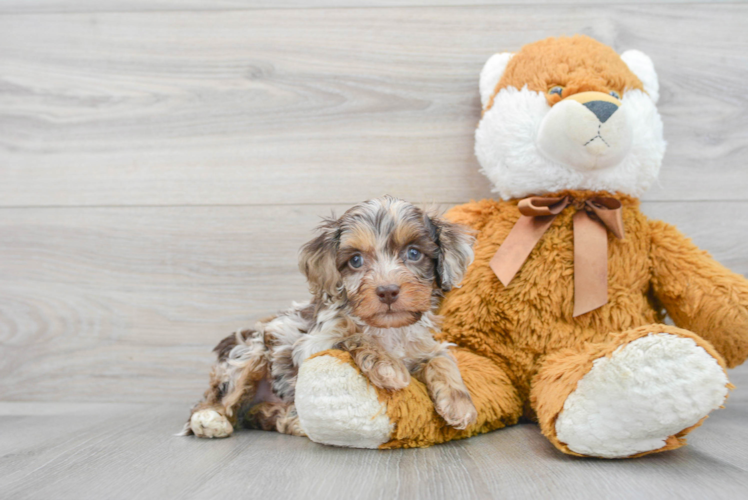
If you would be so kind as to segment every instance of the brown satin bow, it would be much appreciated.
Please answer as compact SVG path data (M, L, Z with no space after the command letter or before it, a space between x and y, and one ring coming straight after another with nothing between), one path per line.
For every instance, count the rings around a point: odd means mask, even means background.
M619 240L624 238L621 202L617 199L605 197L597 197L574 203L573 199L568 196L561 198L532 197L521 200L518 205L521 216L490 262L490 266L504 286L508 286L542 236L548 229L557 215L571 203L578 208L573 217L574 251L574 305L573 316L576 317L605 305L608 300L607 273L607 227Z

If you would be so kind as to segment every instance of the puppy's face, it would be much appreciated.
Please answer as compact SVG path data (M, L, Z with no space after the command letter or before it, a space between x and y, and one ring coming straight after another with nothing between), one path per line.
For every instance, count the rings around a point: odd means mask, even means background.
M355 315L371 326L379 328L396 328L412 324L433 307L432 298L439 295L459 282L472 258L471 238L464 228L427 215L409 203L388 197L369 201L351 208L339 219L326 221L321 228L322 234L302 249L300 267L309 280L313 293L347 301Z
M337 267L355 315L370 325L378 328L401 327L414 323L432 307L431 299L434 289L436 260L438 248L420 211L407 204L392 204L388 206L359 206L344 216L342 222L345 229L341 234L336 260Z

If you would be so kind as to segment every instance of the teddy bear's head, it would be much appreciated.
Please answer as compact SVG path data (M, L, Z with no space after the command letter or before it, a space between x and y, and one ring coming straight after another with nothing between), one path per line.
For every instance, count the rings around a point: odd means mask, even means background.
M480 87L483 116L477 129L475 151L483 172L493 182L493 190L505 199L544 194L570 189L618 192L637 196L647 189L657 177L665 149L661 120L656 108L659 88L657 76L650 58L639 51L630 50L619 56L613 49L586 36L545 39L525 46L518 53L498 53L489 59L481 72Z

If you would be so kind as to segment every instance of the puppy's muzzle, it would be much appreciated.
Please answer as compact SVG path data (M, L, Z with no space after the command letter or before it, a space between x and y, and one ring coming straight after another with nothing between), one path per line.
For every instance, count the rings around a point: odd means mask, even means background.
M385 304L390 305L394 303L398 300L400 291L400 286L396 285L388 285L386 286L378 286L375 292L381 302Z

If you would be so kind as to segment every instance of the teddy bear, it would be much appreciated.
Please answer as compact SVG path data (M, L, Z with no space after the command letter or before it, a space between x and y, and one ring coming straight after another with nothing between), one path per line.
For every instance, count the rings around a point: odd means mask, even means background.
M478 412L477 422L462 431L447 425L435 411L423 384L413 379L405 389L391 392L370 385L346 352L332 350L316 354L302 365L297 381L296 404L302 427L313 441L333 445L366 448L422 447L492 431L528 419L538 423L543 434L560 451L571 455L610 458L634 457L684 446L684 436L703 423L709 413L723 405L731 388L725 369L741 364L748 355L748 280L717 263L670 224L647 218L641 211L638 197L656 180L665 151L662 122L656 107L659 95L658 79L651 58L634 49L618 54L613 49L584 35L548 39L528 44L515 53L499 53L489 58L480 75L481 118L475 134L475 152L482 170L498 197L452 207L446 218L470 226L475 233L475 257L462 282L445 296L440 311L444 321L438 337L453 344L452 352ZM663 323L668 315L675 326Z

